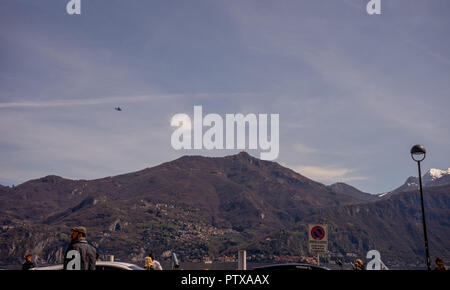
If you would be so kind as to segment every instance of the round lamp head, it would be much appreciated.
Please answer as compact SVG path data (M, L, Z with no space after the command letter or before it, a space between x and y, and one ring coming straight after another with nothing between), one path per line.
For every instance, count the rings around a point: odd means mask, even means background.
M416 144L418 145L414 145L411 149L411 156L413 160L419 162L425 159L426 151L423 145L422 145Z

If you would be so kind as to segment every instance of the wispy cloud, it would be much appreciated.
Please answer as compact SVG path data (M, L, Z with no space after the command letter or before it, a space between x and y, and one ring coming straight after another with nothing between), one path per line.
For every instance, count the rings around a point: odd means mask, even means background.
M320 150L315 148L310 147L300 143L299 143L295 145L295 151L299 153L308 154L316 153L320 152Z
M298 173L307 177L314 180L326 183L343 182L347 182L359 180L366 180L367 177L356 174L357 170L353 169L345 168L341 168L333 166L326 166L322 167L318 166L287 166Z
M176 95L151 95L147 96L137 96L115 97L94 98L86 99L67 99L36 101L10 102L4 102L0 103L0 108L9 108L32 107L40 108L47 107L55 107L78 106L83 106L103 104L114 104L126 102L127 103L135 103L152 101L156 100L172 98L176 97Z

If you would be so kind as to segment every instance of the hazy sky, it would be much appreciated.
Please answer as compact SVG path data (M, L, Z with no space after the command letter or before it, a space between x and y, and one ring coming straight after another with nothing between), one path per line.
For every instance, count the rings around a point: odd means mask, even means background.
M411 146L417 143L424 144L428 152L423 168L450 168L450 54L450 0L382 0L382 15L369 16L364 9L369 0L278 0L193 0L189 1L161 0L146 1L82 0L82 15L67 15L64 0L40 1L1 0L0 8L0 183L10 185L51 174L72 178L92 179L135 171L172 160L186 154L194 155L223 156L237 153L232 150L177 151L171 148L170 139L173 129L169 121L175 113L193 114L193 105L202 105L204 114L249 113L280 113L280 154L276 161L306 176L327 184L343 181L370 193L381 193L397 187L418 170L408 154ZM123 112L114 111L115 106L122 106ZM259 157L258 151L249 150L250 154Z

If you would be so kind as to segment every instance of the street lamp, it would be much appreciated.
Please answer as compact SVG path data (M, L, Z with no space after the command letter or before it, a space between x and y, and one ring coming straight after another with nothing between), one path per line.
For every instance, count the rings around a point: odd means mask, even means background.
M413 160L417 162L418 166L419 178L420 193L421 201L422 217L423 223L424 237L425 243L426 257L427 269L431 271L430 258L428 244L427 232L426 228L425 215L424 208L423 195L421 173L421 169L420 162L424 160L426 155L426 151L423 145L414 145L411 149L410 153Z

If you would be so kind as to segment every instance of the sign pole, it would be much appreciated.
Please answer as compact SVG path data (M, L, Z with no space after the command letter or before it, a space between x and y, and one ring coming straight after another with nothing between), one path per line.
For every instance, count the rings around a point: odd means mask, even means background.
M317 253L317 264L319 267L320 263L320 255L321 254Z

